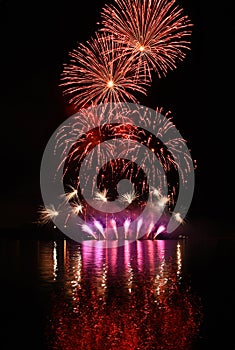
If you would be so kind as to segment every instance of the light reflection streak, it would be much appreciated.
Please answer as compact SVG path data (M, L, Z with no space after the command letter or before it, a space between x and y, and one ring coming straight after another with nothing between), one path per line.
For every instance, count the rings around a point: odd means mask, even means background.
M66 252L67 248L66 244L66 240L64 238L63 245L63 253L64 257L63 255L64 266L66 262Z
M134 277L133 270L131 264L132 256L131 258L130 248L130 244L126 244L124 247L125 261L125 267L127 274L126 272L127 286L128 292L131 293L132 291L133 275Z
M182 264L182 259L181 246L179 242L178 241L177 248L177 274L179 277L180 279Z
M164 276L165 261L164 248L163 243L164 245L164 241L158 241L159 262L160 263L158 272L156 275L154 285L155 285L155 289L157 293L158 297L160 295L162 291L164 292L165 279ZM156 302L158 302L158 299L156 299Z
M133 349L161 348L167 350L189 349L194 338L198 331L201 320L200 302L186 283L182 283L184 251L180 242L154 241L145 240L136 242L114 249L106 249L106 241L94 242L92 246L73 244L69 241L60 251L59 244L54 244L52 250L56 258L54 266L61 277L64 273L64 278L60 278L60 291L53 300L51 312L51 322L47 331L47 335L50 342L50 349L62 348L67 350L78 349L84 350L103 349L118 349L122 350ZM58 265L58 255L63 252L63 259L67 262ZM64 272L59 269L66 265ZM49 275L44 273L44 278ZM48 268L44 264L44 269Z
M136 242L137 246L137 262L138 270L139 272L143 272L143 246L142 242L138 241Z
M55 281L57 277L58 264L57 257L57 244L54 240L53 245L53 275Z

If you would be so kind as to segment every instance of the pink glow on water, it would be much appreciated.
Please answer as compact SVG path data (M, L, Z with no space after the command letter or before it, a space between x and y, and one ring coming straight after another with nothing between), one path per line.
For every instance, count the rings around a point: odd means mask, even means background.
M164 262L165 258L165 242L167 241L163 240L157 240L157 244L158 256L160 260L160 261Z

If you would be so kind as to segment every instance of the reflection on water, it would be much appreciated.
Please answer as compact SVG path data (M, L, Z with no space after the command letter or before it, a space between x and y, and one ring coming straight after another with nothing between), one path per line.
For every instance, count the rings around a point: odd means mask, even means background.
M93 246L80 245L71 241L44 242L38 247L39 251L40 273L43 283L52 285L50 321L46 331L49 349L65 349L104 350L117 349L130 350L145 349L184 350L191 349L192 343L198 332L201 321L200 301L191 291L189 281L183 274L184 258L184 242L157 240L159 241L138 241L113 249L105 248L106 241L94 241Z

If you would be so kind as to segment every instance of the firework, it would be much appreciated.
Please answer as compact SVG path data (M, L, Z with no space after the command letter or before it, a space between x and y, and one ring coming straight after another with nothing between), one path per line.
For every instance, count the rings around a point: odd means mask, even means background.
M77 226L80 219L84 220L81 230L97 239L108 238L108 228L113 229L116 239L120 239L118 227L123 227L125 239L133 229L132 222L136 222L136 239L141 238L143 229L147 237L155 238L166 229L162 224L157 228L153 221L157 222L162 215L171 214L175 223L184 224L181 204L185 195L186 203L190 201L192 193L192 179L189 175L192 171L192 161L185 142L171 121L171 116L169 112L162 118L162 109L153 112L139 105L132 105L122 102L138 102L137 94L145 94L152 78L152 71L156 72L159 78L166 75L169 70L175 69L179 61L183 60L190 48L191 22L175 0L116 0L113 5L105 5L101 14L103 28L85 43L80 43L69 54L70 61L64 64L60 85L64 93L79 112L73 116L68 125L63 125L57 132L53 152L59 159L54 180L60 189L58 197L63 200L57 211L53 206L44 207L40 212L41 222L46 223L57 218L56 225L63 223L65 228ZM117 190L117 184L124 179L129 180L134 191L120 195ZM139 218L145 210L145 219ZM127 205L120 209L120 202ZM119 204L115 202L119 197ZM61 195L63 189L65 193Z
M121 200L124 204L125 203L131 204L134 200L138 198L140 196L134 191L129 192L131 193L126 193L121 196Z
M69 101L75 105L75 107L80 108L91 104L96 105L100 103L115 102L123 102L128 101L137 102L137 98L132 94L135 92L146 94L146 87L148 84L146 77L137 66L138 64L134 62L131 58L124 57L124 53L122 49L122 45L114 41L113 35L101 34L97 33L94 37L87 41L86 45L81 43L69 55L71 59L69 63L64 65L62 76L62 81L61 86L63 86L65 95L69 95L70 99ZM138 70L138 76L136 73Z
M154 223L150 223L147 233L146 237L147 235L147 239L148 238L152 232L152 231L154 228Z
M169 198L165 196L162 196L158 201L157 203L160 208L161 206L161 208L166 206L167 204L168 202L169 204Z
M124 223L124 238L127 239L127 234L128 236L130 226L131 224L131 220L130 219L126 219Z
M176 67L178 61L182 61L185 57L186 53L190 46L189 36L191 35L191 23L187 16L183 15L183 9L176 4L176 0L115 0L115 5L106 5L102 11L102 22L103 26L102 31L114 34L114 40L124 47L125 53L130 56L136 61L148 66L146 71L150 74L151 69L157 72L158 76L165 76L169 69L172 70Z
M117 225L115 220L113 218L111 221L111 225L115 234L116 239L120 238L118 236Z
M109 192L105 189L101 192L97 191L95 194L95 200L107 203L108 201L107 192Z
M137 223L136 238L137 239L138 239L139 233L143 223L143 219L141 218L140 218Z
M51 222L59 215L59 211L55 209L54 205L49 205L51 206L40 207L39 211L39 219L38 223L45 225Z
M159 189L152 187L152 192L151 192L153 196L154 196L158 198L162 197L161 196L161 193Z
M156 154L160 160L163 168L166 173L174 169L180 169L183 182L190 171L190 157L186 152L184 155L184 165L179 164L182 154L182 145L185 141L177 135L173 135L172 131L175 127L171 120L172 119L170 111L166 113L166 120L162 121L161 117L163 110L159 108L156 112L156 119L153 126L152 118L148 113L144 113L140 106L133 111L118 104L109 110L110 118L110 125L107 125L105 119L107 106L100 105L98 109L94 108L82 109L74 118L72 126L62 127L57 134L55 153L60 152L62 160L58 168L64 167L64 177L69 173L70 164L75 161L79 164L89 153L89 159L87 158L87 168L91 169L93 166L93 160L96 159L99 166L106 163L115 156L115 151L118 152L120 158L128 158L131 153L131 158L135 161L141 148L141 144L147 146L143 155L143 164L151 164L150 155L154 158ZM169 199L165 200L160 188L164 187L164 179L162 179L161 174L157 174L160 184L158 188L152 187L153 196L157 196L160 201L159 205L166 203ZM138 128L130 124L131 118L134 113L140 120L143 127L154 127L153 135L148 135L142 127ZM155 148L155 153L149 155L148 148L152 149L151 145L154 141L154 138L162 138L170 153L166 152L163 146L159 142ZM94 191L94 200L108 202L107 196L108 192L106 188L101 191ZM130 203L137 198L137 193L133 191L122 195L121 201ZM78 183L68 186L72 190L66 194L66 198L70 198L77 194L77 189ZM159 170L155 168L146 166L146 172L149 177ZM118 160L112 162L110 169L114 173L118 165ZM122 168L121 171L124 174L130 163L127 163L124 167L121 163ZM112 142L103 142L109 135L113 137ZM62 155L66 155L69 149L71 150L68 157ZM87 184L88 178L87 174L85 185ZM92 188L96 187L94 182ZM101 126L98 129L97 124Z
M80 202L76 203L77 202L73 202L71 203L72 209L72 211L74 215L77 215L83 212L83 206Z
M166 231L166 227L163 225L159 226L159 227L155 235L154 234L154 239L159 235L164 232Z
M164 118L161 109L154 111L136 104L117 103L119 104L105 104L81 110L71 118L70 122L63 125L56 131L53 146L54 155L58 158L55 164L56 175L53 171L53 181L59 181L63 186L57 198L62 199L59 206L60 211L53 210L51 217L60 216L56 220L56 225L64 223L68 230L76 230L78 223L80 219L84 221L95 239L108 239L117 238L136 239L157 237L154 233L164 221L164 228L171 215L175 223L183 224L184 215L181 207L176 205L179 197L180 187L188 192L188 185L193 167L189 153L182 138L172 122L171 113L166 113ZM118 193L118 184L124 179L128 181L133 188L130 192ZM139 218L144 210L144 219ZM60 196L63 187L65 194ZM163 221L157 223L163 215ZM116 230L120 227L124 230Z
M85 224L83 224L81 228L82 228L82 231L88 234L94 238L95 239L97 239L97 237L93 231L90 227L91 226L89 226Z
M182 216L178 211L177 213L173 213L173 216L175 220L181 224L184 224L185 222L185 221L182 217Z
M77 189L73 188L72 186L68 186L71 191L63 194L62 193L61 198L64 198L66 203L70 202L72 200L77 197Z
M102 235L104 239L106 239L104 227L102 225L99 221L95 220L94 223L94 225Z

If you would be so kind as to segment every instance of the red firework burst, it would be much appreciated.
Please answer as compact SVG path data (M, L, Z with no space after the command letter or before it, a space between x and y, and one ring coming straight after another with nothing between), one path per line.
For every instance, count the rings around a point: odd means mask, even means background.
M103 9L101 14L103 27L101 31L114 34L117 42L121 45L126 44L125 52L129 54L137 60L147 64L149 76L151 69L157 72L159 77L166 75L169 69L173 70L176 66L177 62L183 60L190 45L190 42L188 38L191 34L191 29L192 25L187 16L183 15L183 9L176 4L176 0L115 0L115 5L106 5Z
M61 85L65 88L63 93L70 96L70 103L73 103L78 109L88 104L98 105L98 103L117 102L138 102L136 98L132 93L133 91L146 94L146 88L148 82L144 74L144 70L138 67L138 62L133 62L132 58L127 58L123 50L123 44L116 42L112 35L102 34L96 33L95 37L86 42L86 45L81 44L69 54L71 58L69 63L64 65L62 76L62 81Z

